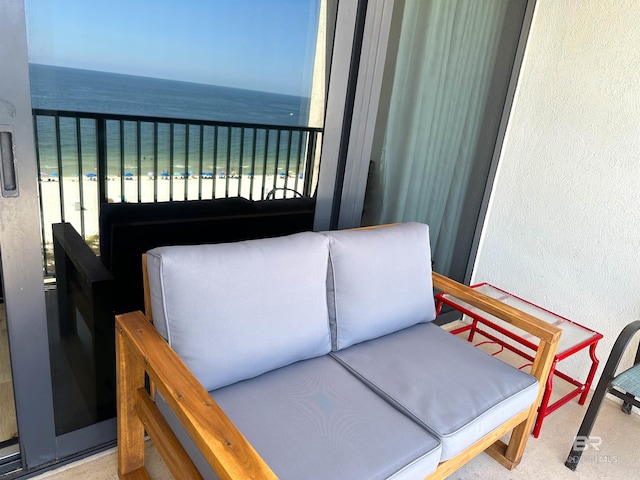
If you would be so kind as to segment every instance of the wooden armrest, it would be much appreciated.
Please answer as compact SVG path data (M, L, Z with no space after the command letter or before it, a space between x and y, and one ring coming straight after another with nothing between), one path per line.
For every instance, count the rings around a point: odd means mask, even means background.
M432 275L434 288L466 302L471 305L495 316L508 323L529 333L546 342L555 343L559 341L562 331L561 329L529 314L503 303L465 285L459 283L433 271Z
M119 362L140 362L154 384L183 425L203 455L221 479L276 479L277 477L216 403L183 362L140 312L134 312L116 316L116 325L119 348L122 353ZM120 378L124 368L120 365Z

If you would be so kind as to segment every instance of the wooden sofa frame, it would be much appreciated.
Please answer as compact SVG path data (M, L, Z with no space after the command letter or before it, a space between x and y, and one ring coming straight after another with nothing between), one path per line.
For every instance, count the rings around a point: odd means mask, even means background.
M141 311L116 316L117 396L118 474L120 479L151 479L144 465L144 444L146 430L174 478L187 479L198 479L202 478L152 399L158 389L220 479L277 479L276 475L247 441L168 344L153 327L151 315L145 316ZM509 470L518 465L524 452L559 341L562 330L539 319L484 295L446 277L433 272L433 286L440 292L447 293L503 320L539 338L539 347L530 373L537 378L540 386L537 399L530 408L513 417L456 456L441 463L427 479L440 479L446 477L480 453L484 451ZM145 263L143 259L146 313L150 311ZM508 445L499 439L512 431ZM149 377L151 389L145 387L145 373Z

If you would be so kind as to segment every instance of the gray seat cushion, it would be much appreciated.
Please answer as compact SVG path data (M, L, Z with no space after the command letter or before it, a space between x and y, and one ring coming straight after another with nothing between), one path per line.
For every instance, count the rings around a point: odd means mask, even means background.
M419 323L433 320L436 316L433 296L429 228L426 224L407 223L380 228L323 232L330 240L330 271L328 279L328 297L334 350L338 350L360 342L372 339Z
M211 392L213 397L279 478L294 480L328 480L422 479L435 469L440 459L441 448L438 441L429 433L378 396L331 357L325 356L296 363L251 379ZM163 402L159 401L159 406L205 478L216 478L176 419Z
M326 289L328 262L328 240L320 234L308 232L282 237L212 245L161 247L147 252L147 263L154 325L207 390L213 390L300 360L325 355L331 348Z
M439 438L443 446L442 461L451 458L513 416L530 407L537 397L538 383L535 378L485 353L433 324L429 323L419 325L376 339L331 354L391 403Z

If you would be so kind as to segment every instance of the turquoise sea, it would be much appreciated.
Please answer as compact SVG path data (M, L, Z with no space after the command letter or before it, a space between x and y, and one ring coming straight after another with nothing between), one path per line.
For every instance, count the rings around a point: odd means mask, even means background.
M30 64L32 107L38 109L172 118L184 120L204 120L280 126L306 126L309 114L309 98L218 86L37 64ZM142 122L138 136L136 122L125 122L120 130L119 122L109 121L107 125L108 174L147 174L157 168L157 174L163 173L234 170L249 171L277 171L283 160L280 156L287 145L303 144L306 138L300 133L282 134L278 145L275 131L270 133L267 146L266 129L249 130L241 137L239 128L228 128L199 127L175 125L171 137L169 124L159 123L157 158L153 138L153 123ZM36 126L40 172L48 175L73 176L97 173L95 121L83 119L78 127L72 119L60 118L60 146L56 140L56 124L53 117L39 117Z

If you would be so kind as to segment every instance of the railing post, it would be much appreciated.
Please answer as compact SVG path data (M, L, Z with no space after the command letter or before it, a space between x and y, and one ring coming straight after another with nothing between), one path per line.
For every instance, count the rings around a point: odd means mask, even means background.
M82 137L81 120L77 118L75 119L76 131L76 144L78 164L79 190L80 216L81 236L84 238L86 234L85 227L85 213L84 188L83 183L84 177L83 164L82 141L81 142Z
M304 182L303 193L306 196L311 196L312 192L311 192L313 181L313 176L315 161L315 157L317 138L318 132L314 130L310 130L307 148L307 152L305 162Z
M35 151L38 174L38 198L40 213L41 236L42 240L43 262L44 271L47 276L56 273L52 270L49 270L48 263L51 253L48 251L45 230L44 207L43 203L42 180L42 173L40 159L39 131L38 128L38 116L34 114L33 117L34 133Z
M96 141L98 180L98 197L100 205L107 203L107 147L106 124L106 119L102 118L98 118L96 121Z
M60 218L62 222L66 222L65 209L65 205L64 198L65 200L64 187L64 176L62 160L62 151L60 125L60 117L55 115L54 121L56 150L57 172L58 176L59 198L61 199L59 207L60 209Z

